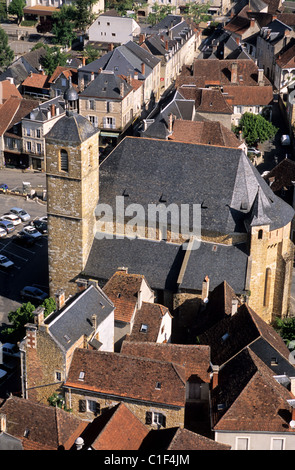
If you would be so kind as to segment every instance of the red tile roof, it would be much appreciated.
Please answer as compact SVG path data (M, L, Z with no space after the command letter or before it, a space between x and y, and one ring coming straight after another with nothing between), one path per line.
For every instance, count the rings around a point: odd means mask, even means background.
M31 73L24 81L21 85L26 86L33 88L40 88L38 89L45 88L49 88L48 80L48 76L41 73Z
M0 412L6 415L7 433L21 440L25 450L56 450L62 446L67 450L71 448L75 440L82 432L87 424L71 414L58 408L42 404L36 403L30 400L19 398L11 395L0 408Z
M240 148L241 143L234 133L217 121L189 121L175 120L173 126L173 133L169 136L169 140L191 143L210 145L230 147L233 148Z
M168 314L171 318L171 315L168 308L162 305L154 303L142 302L142 307L138 311L137 309L131 334L129 335L128 340L135 341L156 342L159 335L161 325L164 315ZM146 324L148 328L146 332L141 331L141 324Z
M132 341L124 341L122 345L121 352L122 354L131 355L138 357L144 357L163 361L172 362L180 365L185 368L185 376L187 381L193 375L198 375L204 382L209 383L210 381L210 347L205 345L186 345L167 343L138 342Z
M73 388L77 387L81 391L115 395L119 397L151 402L158 403L165 405L173 405L183 407L185 404L185 372L184 367L179 365L152 359L130 356L123 354L89 350L83 349L76 349L73 356L67 380L64 386ZM80 371L84 371L84 380L79 380ZM156 385L157 382L161 383L161 388L157 390Z

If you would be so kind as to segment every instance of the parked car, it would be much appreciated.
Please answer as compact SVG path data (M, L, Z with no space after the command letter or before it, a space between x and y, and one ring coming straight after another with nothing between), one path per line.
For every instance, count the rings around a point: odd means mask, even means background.
M42 221L47 223L48 221L48 217L46 216L42 216L44 217L41 217L37 220Z
M7 233L7 232L4 228L0 227L0 238L6 237Z
M13 266L15 264L5 256L0 254L0 267L8 268Z
M42 237L42 235L35 227L31 226L27 226L25 227L24 227L23 231L34 238L38 238Z
M15 229L14 225L10 222L6 220L0 220L0 227L5 229L7 233L9 233L15 230Z
M11 222L14 226L19 225L21 223L21 219L16 215L11 213L7 214L5 214L1 217L0 218L2 220L7 220Z
M20 353L16 345L11 343L4 343L2 346L2 350L3 354L8 356L15 357L19 357L20 355ZM0 344L0 348L1 350L1 346Z
M35 220L32 222L35 228L42 234L47 234L47 222L39 220Z
M40 289L36 287L32 286L26 286L21 290L20 294L23 299L26 299L24 298L40 301L42 302L46 297L47 299L48 295Z
M0 187L0 189L4 191L8 190L8 185L6 184L1 184Z
M10 211L11 213L16 215L24 222L29 221L31 217L24 209L16 207L14 207L10 209Z
M20 245L27 246L31 246L38 240L27 233L23 231L20 231L11 238L12 241Z
M290 136L288 135L282 135L281 138L281 144L284 146L289 146L290 144Z
M261 153L259 150L254 147L249 147L251 148L248 148L247 152L250 153L252 153L256 155L260 155Z

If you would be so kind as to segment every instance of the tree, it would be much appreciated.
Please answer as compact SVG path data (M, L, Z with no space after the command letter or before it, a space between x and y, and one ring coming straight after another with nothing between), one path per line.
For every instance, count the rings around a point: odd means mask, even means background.
M93 22L95 18L95 16L92 12L92 5L97 2L95 1L97 0L75 0L75 1L74 5L76 10L75 27L85 32L88 26L90 26Z
M24 336L25 332L25 324L33 322L33 313L36 308L31 302L27 302L22 304L16 311L11 311L8 315L8 319L11 324L12 325L3 330L3 333L13 337L15 341L21 340ZM45 318L56 309L56 304L54 298L46 298L42 304L45 309L44 312L44 318Z
M155 3L154 5L153 3L153 13L148 14L148 24L149 22L152 26L154 25L163 19L169 14L171 14L174 7L169 5L165 5L161 6L159 4Z
M52 75L57 66L65 66L67 62L68 54L62 52L60 48L55 46L56 47L48 47L47 45L46 49L47 49L46 55L43 57L42 62L44 69L49 76Z
M54 40L55 44L59 44L63 46L70 46L75 38L76 40L76 35L74 31L76 16L76 11L73 6L69 6L63 5L59 11L54 13L52 16L53 21L54 21L52 29L52 33L55 37Z
M287 346L290 342L295 340L295 319L294 317L282 318L276 317L274 324L274 328L286 342Z
M17 21L18 25L20 24L24 15L23 10L26 4L26 1L24 0L12 0L8 7L8 12L9 14L17 16Z
M4 30L0 27L0 68L5 68L10 65L14 58L14 53L8 44L8 37Z
M187 3L185 9L185 14L192 18L194 22L198 24L202 21L206 21L211 20L212 16L208 14L209 9L211 5L210 4L210 3L203 4L197 3Z
M99 50L90 45L87 45L84 50L83 55L86 59L86 64L90 63L99 58L101 53Z
M242 131L243 137L248 145L253 145L259 142L262 143L275 136L278 130L274 125L262 116L247 112L243 114L236 132Z

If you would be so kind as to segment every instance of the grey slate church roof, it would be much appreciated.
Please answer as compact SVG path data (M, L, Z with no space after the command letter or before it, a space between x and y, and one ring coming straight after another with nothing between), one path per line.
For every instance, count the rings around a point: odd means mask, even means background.
M115 211L115 197L125 195L125 206L134 203L139 204L147 210L148 204L159 204L161 196L165 195L166 207L171 203L182 204L202 204L201 215L201 229L225 234L246 232L250 221L257 216L270 219L270 230L284 226L292 220L294 213L292 208L275 195L241 149L226 148L150 139L126 137L100 165L100 197L99 202L111 205ZM161 289L176 290L178 278L184 259L185 252L180 245L143 239L95 239L84 272L86 276L107 280L120 265L128 267L130 273L139 273L145 275L153 289ZM199 248L191 252L180 285L184 289L201 290L203 279L207 274L210 278L210 285L212 289L225 280L232 286L236 293L242 293L245 288L248 254L245 245L225 245L202 242ZM263 202L257 209L257 198L258 188Z
M62 117L52 128L46 135L46 140L50 141L51 140L58 141L66 143L75 144L79 144L91 137L91 136L99 131L91 124L89 120L76 112L67 111L65 116Z

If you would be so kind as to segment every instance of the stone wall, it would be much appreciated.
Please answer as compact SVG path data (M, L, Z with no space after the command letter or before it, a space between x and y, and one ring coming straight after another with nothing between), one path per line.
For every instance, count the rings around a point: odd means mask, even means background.
M146 425L146 412L155 412L162 413L166 418L166 428L175 427L184 427L184 417L185 407L171 407L158 404L150 404L143 401L138 401L132 400L127 397L123 398L117 397L115 400L113 396L103 395L85 391L85 394L72 389L69 392L68 388L65 393L66 403L67 408L71 409L73 414L84 420L93 420L95 416L94 412L88 411L86 406L86 411L81 412L80 401L84 401L86 399L96 401L99 405L100 410L99 414L104 410L113 406L122 401L128 405L128 407L140 421L151 429L156 429L156 425Z

